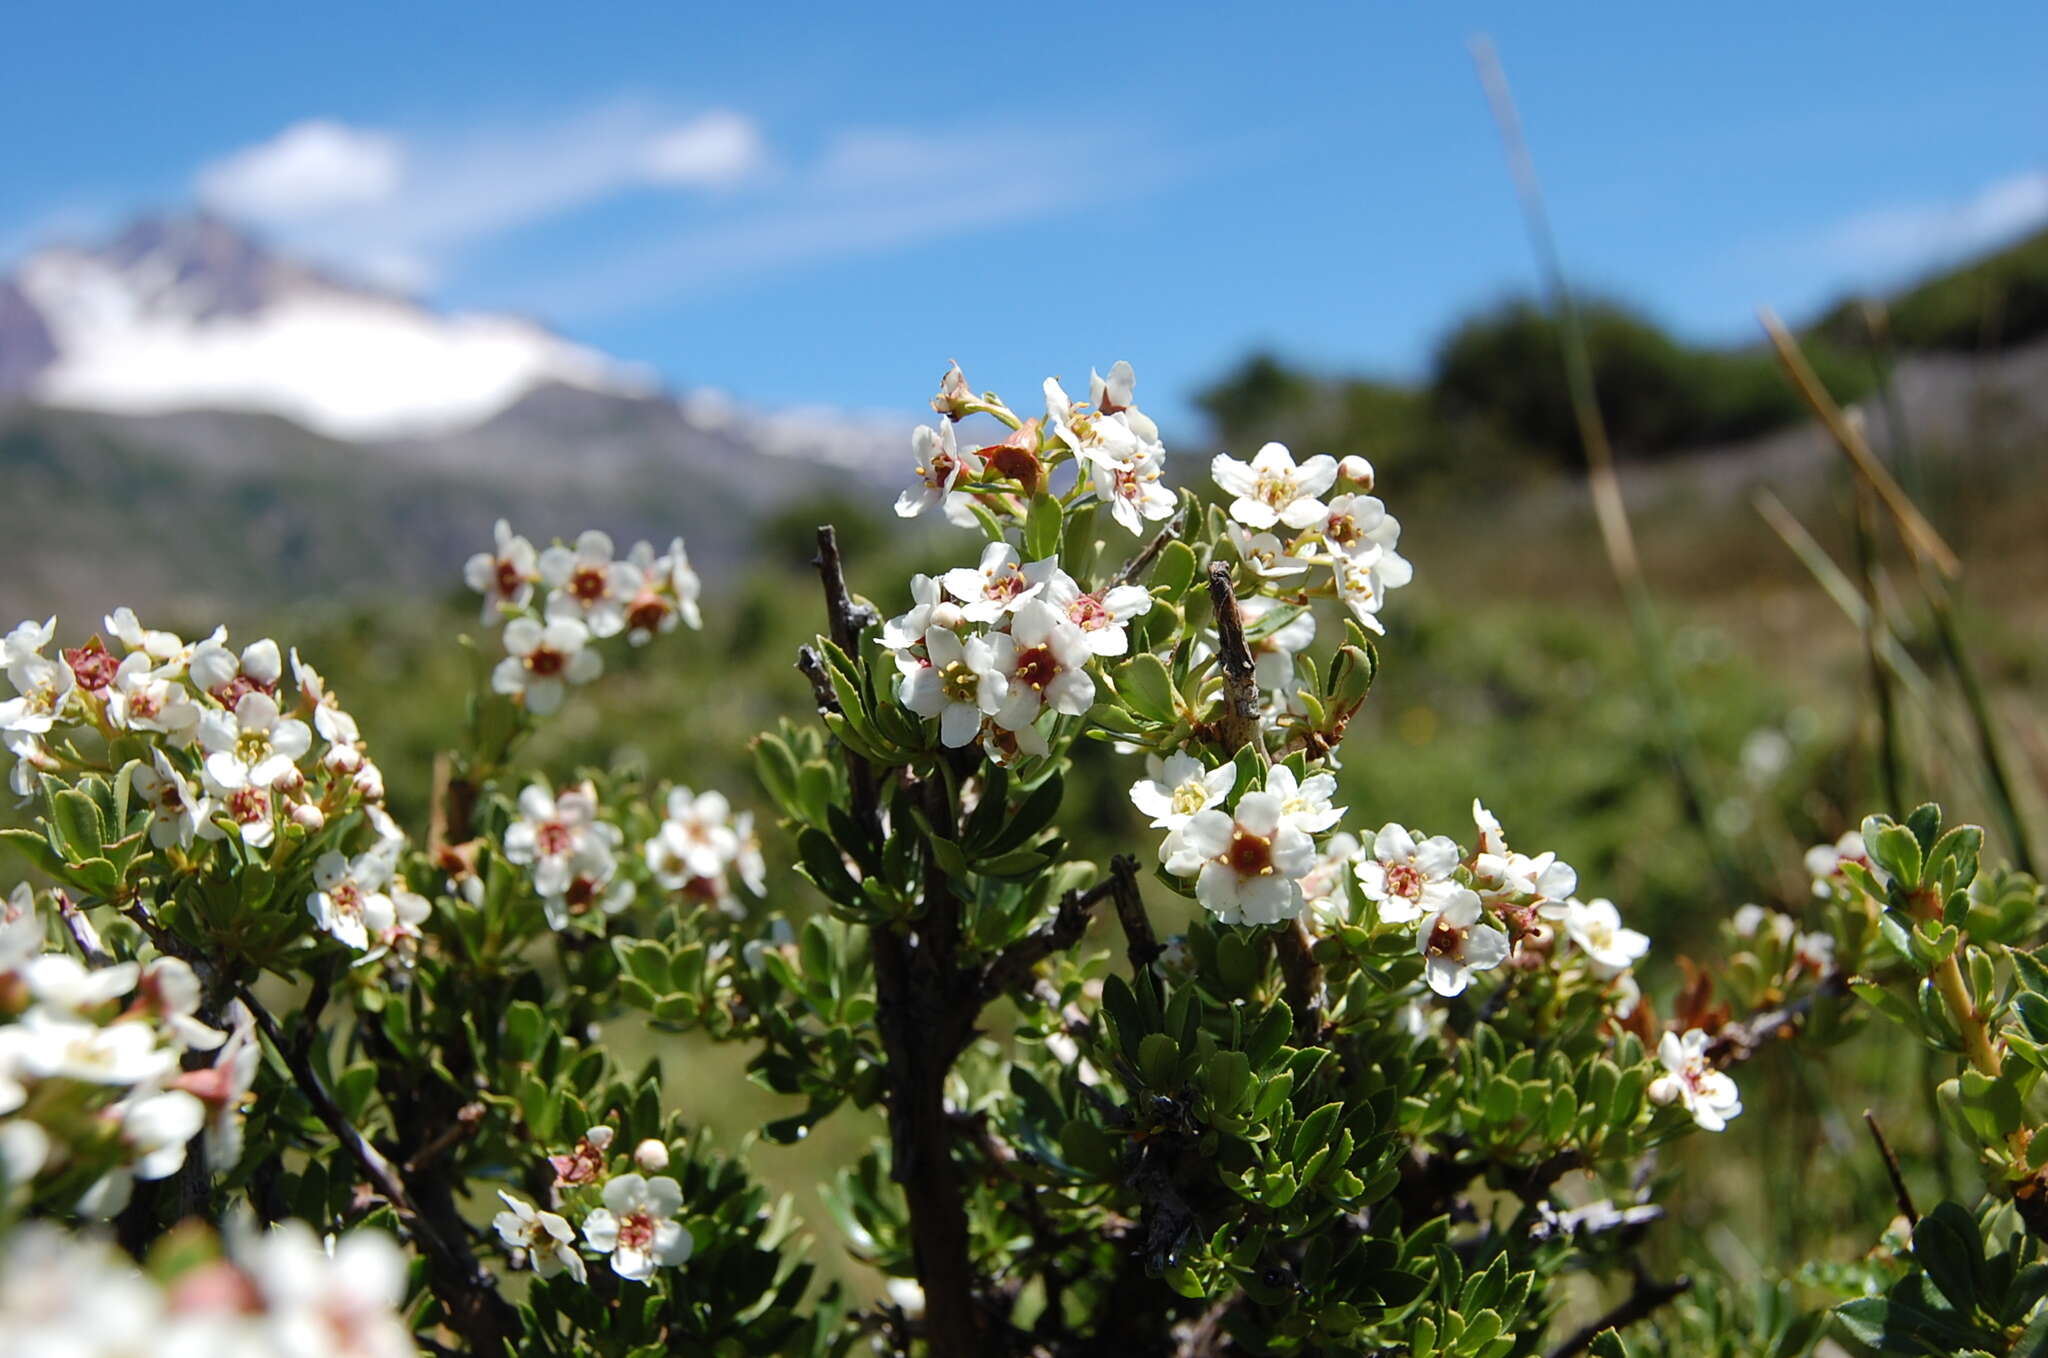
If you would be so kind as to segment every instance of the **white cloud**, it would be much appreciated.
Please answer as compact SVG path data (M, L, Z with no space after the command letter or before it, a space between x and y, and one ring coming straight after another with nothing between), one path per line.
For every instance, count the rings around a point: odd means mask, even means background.
M646 148L644 167L649 179L660 184L725 186L746 178L766 164L766 145L758 127L752 119L724 110L708 113L656 137Z
M683 121L642 101L622 100L554 118L401 136L323 120L304 122L202 168L194 183L199 200L225 215L266 228L283 245L387 286L414 290L429 284L470 248L641 187L682 191L735 185L768 164L767 142L754 120L735 111L714 110Z
M195 184L201 202L227 215L268 224L303 221L343 209L386 201L399 191L404 178L404 154L391 136L326 120L308 120L292 125L274 137L202 167Z
M1833 258L1855 270L1881 274L1894 274L1930 267L2001 243L2048 222L2048 170L2015 174L1991 184L1963 202L1895 205L1860 213L1831 230L1826 243Z

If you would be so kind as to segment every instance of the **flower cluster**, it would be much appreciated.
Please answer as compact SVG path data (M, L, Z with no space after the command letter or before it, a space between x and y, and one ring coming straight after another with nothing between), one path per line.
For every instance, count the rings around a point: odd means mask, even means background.
M680 536L660 555L647 541L638 542L623 559L616 558L612 539L600 530L584 531L572 547L557 543L539 552L503 520L496 523L494 549L473 555L464 566L464 581L483 597L482 620L486 626L503 623L502 643L506 653L491 673L493 691L519 699L532 714L545 715L559 708L568 686L586 684L603 673L603 659L590 642L623 634L637 647L683 623L701 629L700 584Z
M635 1171L611 1173L607 1152L615 1137L612 1127L601 1125L590 1128L571 1152L547 1157L555 1172L553 1191L569 1211L582 1211L580 1229L584 1245L606 1257L617 1276L633 1282L648 1283L657 1268L679 1266L688 1260L695 1246L691 1232L676 1218L684 1200L677 1179L654 1172L668 1165L667 1145L650 1139L634 1149ZM576 1243L579 1229L558 1212L538 1207L508 1192L499 1192L506 1207L493 1221L500 1239L518 1261L545 1279L565 1272L579 1284L588 1282L587 1264Z
M19 623L0 644L14 697L0 704L0 738L16 757L11 783L21 798L33 794L39 775L122 771L97 751L126 753L130 791L150 812L149 840L157 848L191 852L196 842L234 835L251 849L268 849L286 824L312 834L343 812L383 800L383 774L369 758L357 725L312 667L290 652L291 701L286 701L287 656L268 637L234 651L223 627L196 644L140 625L132 611L122 607L104 619L105 633L48 658L57 622Z
M882 644L894 652L898 670L897 697L904 707L927 719L938 719L942 744L955 748L980 742L997 759L1048 753L1040 718L1047 712L1078 717L1095 702L1096 683L1089 666L1099 657L1121 656L1129 647L1127 623L1152 608L1152 596L1136 586L1114 586L1089 593L1060 567L1057 555L1026 563L1009 543L997 541L988 545L975 566L953 568L936 579L920 574L912 580L913 608L884 624Z
M1075 503L1091 500L1106 505L1115 521L1134 534L1142 534L1146 522L1171 518L1178 502L1163 480L1166 453L1155 423L1134 405L1135 376L1128 362L1118 361L1107 378L1091 370L1089 401L1075 402L1055 377L1043 382L1044 415L1024 419L990 395L972 396L957 365L948 372L932 407L946 418L936 427L919 427L912 436L916 481L895 502L898 515L911 518L937 506L955 526L973 526L981 515L1005 510L1019 490L1027 497L1043 487L1054 468L1071 461L1077 469L1069 499ZM999 443L975 448L960 447L956 422L976 413L991 415L1010 431Z
M588 781L555 794L541 783L530 784L518 795L517 814L503 835L503 850L508 861L527 867L552 929L563 930L579 917L616 915L628 907L636 895L635 883L620 874L618 851L625 837L618 826L600 818L597 790Z
M231 1170L240 1159L242 1107L255 1079L258 1054L251 1017L238 1003L229 1008L227 1033L200 1020L201 987L191 967L174 956L89 967L71 954L48 947L46 922L29 887L22 884L0 903L0 1176L9 1192L22 1194L74 1185L67 1205L85 1216L109 1218L127 1205L136 1181L162 1179L185 1166L189 1143L201 1135L209 1168ZM212 1053L210 1063L185 1070L187 1053Z
M1318 455L1298 463L1284 444L1266 443L1248 463L1221 453L1212 460L1212 479L1233 499L1229 507L1231 543L1248 570L1274 587L1296 588L1312 572L1328 571L1327 586L1361 625L1374 632L1384 631L1377 617L1388 591L1410 583L1413 568L1397 551L1400 524L1371 493L1375 480L1370 463L1361 458ZM1340 484L1348 488L1329 496ZM1299 651L1308 637L1291 648ZM1262 679L1263 687L1279 687Z
M70 1235L46 1223L28 1223L8 1237L0 1264L0 1334L7 1353L85 1358L123 1358L134 1354L283 1355L292 1358L398 1358L418 1352L399 1310L405 1297L406 1257L388 1236L363 1229L324 1243L304 1224L292 1220L264 1233L231 1223L226 1255L181 1259L174 1277L152 1278L105 1240Z
M734 812L727 797L716 791L694 793L687 787L670 788L664 803L665 816L657 830L642 846L643 858L656 883L663 889L709 905L734 918L743 918L745 913L729 877L734 872L756 898L766 893L766 870L751 811Z

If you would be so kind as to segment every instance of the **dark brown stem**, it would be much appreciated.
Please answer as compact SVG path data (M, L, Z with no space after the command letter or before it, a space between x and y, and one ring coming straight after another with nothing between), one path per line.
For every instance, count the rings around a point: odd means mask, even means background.
M349 1121L297 1044L287 1042L279 1024L246 986L237 985L236 992L268 1042L285 1062L295 1084L325 1127L404 1222L428 1260L428 1280L446 1314L448 1324L467 1339L470 1352L486 1355L503 1353L519 1326L517 1315L499 1294L492 1278L458 1234L451 1237L429 1222L396 1168Z
M1273 935L1276 956L1283 976L1285 999L1295 1018L1295 1032L1298 1040L1312 1039L1321 1028L1321 1002L1324 985L1323 968L1313 955L1313 942L1303 921L1298 918L1284 923Z
M1152 962L1164 951L1155 936L1144 908L1137 880L1137 860L1125 854L1112 858L1110 883L1117 916L1126 940L1126 952L1135 977L1149 976Z
M1725 1069L1753 1058L1762 1047L1772 1041L1789 1039L1798 1033L1817 1000L1825 995L1846 999L1850 994L1847 975L1830 971L1813 990L1792 1003L1760 1013L1745 1021L1726 1023L1707 1046L1707 1057L1716 1067Z
M1029 984L1037 964L1049 956L1073 947L1086 932L1095 905L1112 894L1115 886L1113 878L1084 891L1076 889L1064 894L1052 921L1009 946L989 964L982 979L978 998L984 1004Z
M1150 566L1169 543L1179 537L1183 529L1185 510L1176 513L1142 550L1123 565L1109 583L1111 588L1132 583Z
M1569 1358L1585 1351L1601 1333L1611 1330L1618 1331L1646 1317L1662 1306L1691 1289L1691 1279L1682 1276L1668 1283L1655 1281L1645 1273L1638 1271L1635 1284L1629 1296L1606 1313L1576 1332L1549 1352L1548 1358Z
M1215 727L1218 740L1227 758L1260 738L1259 699L1254 662L1246 642L1228 564L1214 562L1209 569L1208 585L1215 614L1218 637L1218 656L1225 689Z
M815 649L809 645L799 646L796 667L805 677L811 686L815 705L820 713L838 713L841 709L824 662Z
M1920 1219L1904 1180L1898 1160L1884 1136L1872 1111L1866 1109L1862 1115L1883 1161L1897 1203L1910 1228L1917 1228Z
M963 1186L951 1149L954 1133L945 1108L944 1081L952 1063L972 1033L979 1006L978 978L956 964L960 905L934 855L930 854L915 942L888 925L871 925L870 936L877 995L877 1028L885 1051L892 1175L905 1195L915 1270L927 1302L923 1330L931 1358L967 1358L982 1346ZM829 525L818 528L816 565L823 585L831 640L858 664L860 631L873 618L870 611L854 604L846 587L834 530ZM869 762L843 747L855 824L877 850L882 841L877 780ZM935 768L920 790L923 810L935 834L954 835L958 817L942 771ZM806 649L798 663L812 682L822 712L838 708L817 656Z

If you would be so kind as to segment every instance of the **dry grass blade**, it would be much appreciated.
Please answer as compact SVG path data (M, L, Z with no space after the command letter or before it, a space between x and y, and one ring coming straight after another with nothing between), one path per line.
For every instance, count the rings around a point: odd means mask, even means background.
M1903 541L1916 559L1928 563L1950 581L1961 578L1960 560L1872 451L1859 424L1849 418L1824 387L1795 340L1773 311L1765 307L1758 314L1782 364L1796 388L1860 475L1878 495L1897 524Z

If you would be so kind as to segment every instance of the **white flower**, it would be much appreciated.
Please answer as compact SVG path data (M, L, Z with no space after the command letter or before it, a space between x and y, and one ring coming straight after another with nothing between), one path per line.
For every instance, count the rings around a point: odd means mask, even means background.
M682 1264L690 1257L694 1242L689 1232L672 1219L683 1203L681 1188L673 1178L626 1173L608 1180L603 1191L604 1207L592 1210L583 1223L584 1238L597 1250L611 1254L613 1270L623 1279L645 1282L657 1266Z
M304 722L281 715L277 702L268 692L257 690L242 694L231 713L208 711L199 724L199 742L206 751L206 774L222 789L277 788L297 776L296 761L311 749L312 733Z
M205 1146L208 1166L215 1172L229 1171L239 1164L243 1148L243 1110L260 1067L262 1054L251 1013L239 999L232 1002L227 1011L230 1030L211 1067L200 1071L188 1071L177 1077L174 1085L197 1097L206 1107Z
M618 914L630 905L636 894L634 882L616 876L616 861L610 846L613 841L593 838L580 846L568 860L566 878L559 891L543 894L544 913L551 928L558 930L566 929L573 919L587 914L594 909L606 915Z
M1541 907L1548 903L1559 903L1571 897L1577 888L1577 872L1550 850L1533 857L1510 851L1503 854L1478 853L1474 862L1473 881L1486 901L1493 904L1516 903Z
M225 645L225 631L219 631L195 648L189 666L189 677L196 688L213 696L224 708L233 711L243 696L251 692L274 694L283 672L282 653L274 640L266 638L253 643L237 655Z
M1563 904L1563 918L1566 930L1573 942L1600 968L1619 971L1632 965L1649 951L1650 941L1643 933L1621 926L1619 912L1610 900L1599 898L1587 903L1573 898Z
M313 729L331 745L354 746L360 742L360 732L354 719L340 707L338 698L329 690L323 677L293 649L289 656L295 682L303 699L313 705Z
M1049 603L1033 599L1017 609L1009 630L1014 646L1003 703L993 715L997 725L1016 732L1031 724L1045 707L1067 715L1082 715L1094 704L1095 684L1086 667L1092 656L1080 629Z
M1086 454L1093 467L1092 475L1098 496L1109 503L1112 517L1134 535L1143 533L1145 522L1166 520L1174 514L1178 503L1174 494L1164 483L1161 463L1152 446L1138 445L1125 459L1113 460L1099 450Z
M694 629L701 629L702 619L698 603L702 584L690 565L682 538L673 539L668 553L657 558L650 543L638 541L628 555L628 564L638 573L638 587L624 605L628 639L632 645L644 645L658 633L672 631L681 620Z
M658 833L668 849L669 856L680 859L689 877L710 878L719 876L738 855L740 841L731 823L732 814L729 800L717 790L694 794L685 786L670 789L666 801L666 817ZM683 882L664 882L671 887L682 886Z
M202 998L201 984L189 963L177 957L159 957L148 964L141 974L138 1000L142 1007L154 1016L168 1032L172 1041L187 1050L211 1051L223 1045L226 1034L198 1020L197 1014Z
M504 852L507 860L530 868L537 891L544 896L560 894L567 886L572 858L594 842L609 847L618 843L622 834L617 828L599 820L595 789L586 783L554 795L543 784L531 784L520 793L517 804L520 815L508 826L504 838Z
M1508 937L1503 931L1481 922L1481 901L1473 891L1456 887L1442 896L1436 909L1423 919L1418 929L1418 951L1425 957L1425 977L1431 989L1446 998L1462 993L1469 984L1472 972L1494 969L1509 955Z
M1459 889L1452 877L1459 863L1459 847L1446 836L1419 838L1414 831L1390 822L1375 833L1371 857L1361 858L1356 872L1366 897L1376 903L1380 920L1385 923L1406 923L1442 907Z
M1127 624L1130 619L1148 612L1154 602L1148 591L1136 585L1113 586L1092 594L1083 593L1075 580L1062 571L1053 573L1042 597L1046 604L1060 612L1079 631L1083 645L1092 655L1108 657L1123 655L1128 648Z
M969 495L953 489L961 478L981 475L984 463L973 451L963 452L957 447L953 421L945 420L936 429L920 425L913 433L916 483L897 498L894 511L901 517L914 517L937 505L943 504L945 517L956 526L970 527L976 522Z
M499 1189L498 1195L509 1209L496 1214L493 1224L500 1238L508 1248L525 1251L529 1265L538 1277L547 1278L565 1271L581 1285L588 1282L586 1266L575 1245L575 1231L565 1219L556 1213L538 1209L511 1193Z
M202 771L202 778L206 793L235 825L244 843L253 848L265 848L273 842L275 832L274 799L269 788L251 785L228 787L217 782L210 771ZM215 838L206 828L200 828L200 838Z
M149 806L151 812L150 837L152 844L160 849L175 844L189 849L197 836L218 837L209 820L212 810L209 798L197 792L161 749L152 750L152 765L136 765L130 776L131 792Z
M1223 923L1270 924L1299 915L1305 901L1299 880L1315 867L1316 853L1309 835L1284 820L1280 796L1264 791L1244 794L1233 813L1211 809L1196 814L1179 830L1181 849L1165 866L1180 876L1197 871L1197 900Z
M976 567L955 567L941 576L941 584L963 605L962 612L968 620L992 624L1038 596L1059 566L1056 557L1022 565L1016 549L1003 542L992 542L985 548Z
M1015 657L1015 643L1009 635L1000 633L963 640L956 633L935 625L925 632L925 661L898 681L897 696L902 705L924 718L939 718L942 743L951 748L974 742L985 714L994 714L1003 706Z
M390 884L395 866L395 847L386 841L352 859L338 851L327 851L315 862L314 879L317 890L308 897L308 908L321 929L359 952L369 948L371 934L380 934L395 922L395 907L385 888Z
M58 721L64 719L76 689L76 678L68 665L31 653L23 653L8 663L6 673L18 696L0 703L0 732L9 736L8 747L19 754L23 751L15 737L39 737L51 731Z
M1796 964L1823 975L1834 970L1835 940L1828 934L1816 932L1799 933L1793 944L1793 956Z
M1292 606L1266 596L1255 596L1240 601L1240 615L1254 659L1255 677L1260 689L1283 690L1293 688L1295 681L1294 656L1313 643L1316 633L1314 614L1305 608L1296 610L1291 617L1264 635L1254 636L1260 625L1275 611Z
M1212 461L1212 477L1221 488L1236 497L1228 509L1231 517L1253 529L1266 530L1281 524L1296 530L1307 528L1323 519L1327 509L1318 497L1336 482L1336 460L1321 454L1298 466L1289 451L1279 443L1264 444L1249 464L1219 453Z
M885 621L880 639L885 648L899 652L913 649L923 644L926 632L935 626L956 631L967 621L958 604L945 598L939 581L920 573L913 576L911 583L913 606L904 613Z
M1320 928L1333 928L1349 922L1351 912L1346 879L1355 872L1360 845L1356 837L1347 832L1339 832L1330 838L1312 869L1301 881L1307 913Z
M131 1093L101 1114L117 1125L122 1143L136 1158L131 1170L137 1178L148 1181L164 1178L183 1166L188 1142L202 1131L206 1120L204 1105L190 1094L178 1089L161 1090L149 1089Z
M90 1083L124 1086L160 1084L178 1069L178 1053L159 1045L152 1025L136 1020L119 1021L103 1027L31 1009L15 1027L23 1044L16 1057L22 1070L39 1078L64 1078Z
M104 629L119 640L127 651L144 653L150 661L174 673L182 673L191 660L188 648L179 636L171 632L143 628L133 610L126 606L120 606L103 618Z
M407 1258L395 1242L379 1231L358 1229L343 1236L328 1251L308 1225L292 1219L235 1250L267 1304L271 1340L278 1358L411 1358L417 1351L399 1310L406 1298Z
M1483 806L1479 799L1475 798L1472 804L1472 812L1477 832L1475 855L1489 856L1504 858L1508 851L1501 825L1497 817Z
M22 974L35 1001L51 1011L71 1018L102 1007L131 993L135 988L141 972L141 966L135 962L118 963L94 970L67 954L52 952L34 958L23 969Z
M56 617L52 616L40 625L26 619L19 623L0 639L0 666L11 667L19 660L32 657L39 658L41 652L54 638Z
M1306 573L1312 563L1308 558L1290 554L1279 538L1271 532L1252 532L1234 521L1226 521L1226 529L1233 547L1242 561L1254 574L1264 578L1282 578Z
M630 563L615 561L612 539L600 530L587 530L580 535L573 550L557 544L540 553L538 567L541 577L551 590L544 612L548 622L575 622L587 627L590 635L601 638L617 635L627 627L625 601L637 594L642 581L641 571Z
M584 684L598 677L604 667L601 655L587 648L591 632L582 622L572 619L549 620L545 625L531 618L521 617L508 622L502 637L507 654L492 671L492 689L498 693L522 698L528 711L544 716L558 709L565 695L565 684Z
M506 520L500 518L494 525L495 550L474 554L464 565L463 577L467 586L483 595L481 619L485 625L494 625L508 614L524 610L530 606L535 582L540 579L535 548L525 537L513 534Z
M170 736L174 745L186 745L195 734L202 713L183 683L151 667L151 656L138 651L121 662L106 697L109 722L118 729L151 731Z
M1342 818L1345 808L1331 806L1331 800L1337 786L1335 777L1328 773L1318 772L1298 781L1291 767L1276 763L1268 772L1264 790L1281 798L1282 814L1286 822L1310 834L1318 834L1332 827Z
M1134 403L1135 376L1131 363L1119 359L1112 366L1109 376L1105 379L1090 368L1091 404L1104 415L1122 415L1128 425L1140 438L1150 442L1158 441L1158 428L1151 418L1137 409Z
M1234 788L1238 770L1234 762L1226 762L1213 769L1206 769L1196 757L1180 751L1160 761L1155 756L1148 759L1150 778L1132 783L1129 797L1140 812L1152 817L1151 826L1172 831L1182 828L1194 815L1220 805Z
M767 887L766 866L759 837L755 830L753 813L745 810L734 819L734 831L739 844L734 862L739 875L750 891L757 897L766 895Z
M1680 1035L1667 1031L1660 1040L1658 1056L1667 1073L1650 1082L1647 1093L1652 1101L1660 1104L1681 1103L1703 1130L1721 1131L1742 1109L1738 1090L1730 1076L1710 1067L1705 1054L1710 1035L1696 1027Z
M1881 888L1889 883L1889 875L1870 858L1864 838L1858 830L1845 832L1833 845L1823 844L1810 848L1805 855L1805 867L1813 882L1814 895L1823 899L1853 900L1858 893L1842 870L1844 863L1856 863L1868 871Z
M1788 941L1797 928L1789 917L1754 903L1749 903L1737 908L1731 919L1731 926L1736 936L1747 939L1757 937L1760 932L1766 933L1780 943Z

